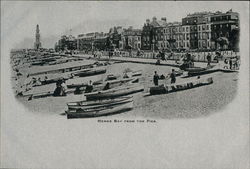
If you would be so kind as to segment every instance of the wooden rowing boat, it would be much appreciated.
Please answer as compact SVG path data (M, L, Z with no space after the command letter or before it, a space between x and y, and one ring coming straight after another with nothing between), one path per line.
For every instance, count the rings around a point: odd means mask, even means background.
M172 92L180 91L181 90L185 90L201 86L206 85L212 84L213 82L213 78L211 77L207 78L205 78L193 80L188 81L180 83L165 85L150 87L150 94L153 95L160 94L164 94Z
M218 69L215 69L214 66L209 66L205 68L198 67L188 68L186 68L186 71L188 71L188 76L198 76L200 75L212 73L218 71Z
M132 77L139 76L143 75L142 74L142 70L137 70L139 71L133 71L132 73Z
M100 87L100 86L104 87L108 82L111 86L112 89L112 85L120 84L118 86L122 85L123 84L128 82L135 83L140 79L136 78L128 78L128 79L112 80L106 81L100 80L93 82L94 88L96 87L94 86ZM78 84L72 84L66 86L69 88L85 87L88 85L85 83L80 83Z
M206 74L213 73L219 71L218 69L207 69L199 71L194 71L188 72L188 76L198 76Z
M65 68L60 68L51 70L38 72L34 73L31 73L28 75L33 76L45 74L50 74L59 73L63 73L72 71L86 69L93 68L94 66L93 64L89 64L87 65L73 66Z
M185 68L185 71L191 72L195 72L202 71L206 70L208 68L195 67L191 67L193 68Z
M144 90L144 87L141 85L130 85L132 86L120 87L103 91L94 92L90 93L86 93L85 95L87 100L96 100L108 98L113 98L121 96L123 96L135 93L140 92Z
M67 103L68 109L68 110L75 109L79 110L79 109L83 110L81 109L93 109L102 107L107 106L105 107L116 105L122 104L133 101L133 97L120 97L118 98L102 100L92 101L87 101L71 102Z
M126 71L123 77L124 78L128 78L132 77L141 76L142 74L142 70L133 71L129 70L127 71Z
M73 74L76 76L83 77L89 76L92 76L100 74L102 74L106 73L106 69L93 69L91 70L78 72Z
M79 110L77 111L76 109L72 110L70 110L66 111L67 117L68 119L75 118L79 118L94 117L110 115L116 114L131 110L133 109L133 102L128 102L123 104L104 107L97 108L89 110L83 110L85 109Z

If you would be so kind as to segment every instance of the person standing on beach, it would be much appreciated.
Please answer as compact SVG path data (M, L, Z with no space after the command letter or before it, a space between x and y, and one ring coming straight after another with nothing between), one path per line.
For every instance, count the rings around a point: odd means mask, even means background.
M207 66L210 66L211 60L212 58L210 53L208 53L207 58L207 63L208 61Z
M155 74L153 78L154 84L156 86L158 86L159 74L158 76L157 71L155 71Z
M231 57L229 60L229 65L231 70L232 68L233 62Z
M170 75L171 80L171 84L175 83L176 81L176 74L174 69L172 69L172 73Z

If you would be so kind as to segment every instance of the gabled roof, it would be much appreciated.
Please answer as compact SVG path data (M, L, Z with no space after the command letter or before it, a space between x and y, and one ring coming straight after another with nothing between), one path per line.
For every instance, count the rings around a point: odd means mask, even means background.
M154 27L163 27L167 25L167 22L166 22L162 20L153 20L150 22L150 26L151 25Z

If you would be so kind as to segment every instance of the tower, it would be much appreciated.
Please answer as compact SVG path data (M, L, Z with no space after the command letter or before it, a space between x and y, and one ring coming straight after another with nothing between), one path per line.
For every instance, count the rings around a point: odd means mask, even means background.
M37 23L36 30L35 41L34 45L34 49L38 49L41 48L40 35L39 25Z

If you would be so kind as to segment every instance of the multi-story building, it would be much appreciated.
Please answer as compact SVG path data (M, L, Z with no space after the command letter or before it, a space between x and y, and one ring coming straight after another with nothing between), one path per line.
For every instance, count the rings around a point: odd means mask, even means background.
M97 34L97 32L93 32L93 33L82 34L78 35L77 40L77 49L80 51L89 51L93 50L94 43L93 45L93 43L95 38Z
M107 48L108 38L108 34L106 33L101 32L101 33L96 34L95 38L93 40L93 49L96 50L106 50Z
M182 19L182 25L185 30L185 43L184 47L187 49L198 49L199 43L199 33L201 38L203 32L201 32L201 28L199 31L199 26L207 28L207 25L209 25L209 18L208 16L212 14L209 12L195 12L197 13L190 14L186 16L186 17ZM207 34L207 33L204 28L204 35ZM203 40L203 38L200 39L201 40ZM205 37L204 38L205 40Z
M157 20L156 16L155 18L154 16L152 20L151 23L149 19L146 20L146 22L143 27L142 32L142 49L145 50L159 50L163 48L164 48L164 33L163 31L167 24L167 21L165 17L161 18L161 20Z
M239 14L231 10L225 13L219 12L214 13L211 17L211 21L212 43L212 48L215 49L233 49L237 48L237 46L238 36L235 36L236 32L238 35L239 23Z
M211 49L211 13L210 13L206 15L205 15L203 19L199 21L197 27L198 25L198 49Z
M133 29L133 27L129 27L128 29L124 29L121 36L121 40L119 46L119 47L121 50L132 49L136 50L141 49L141 30L139 29Z
M119 42L121 41L121 37L123 30L121 26L117 26L117 27L110 28L109 32L108 43L108 48L112 49L117 48L119 48Z
M108 34L106 33L100 32L102 33L94 32L92 33L82 34L78 35L77 42L77 49L80 51L84 51L101 50L106 50L107 48L108 38Z
M188 50L189 48L190 50L190 25L182 25L182 29L183 41L183 48Z
M141 39L142 43L142 49L145 50L151 50L152 48L152 43L153 31L153 27L150 23L150 21L151 20L147 19L145 24L144 25L142 29L142 33L141 35L142 41Z
M170 50L183 48L183 33L182 26L180 22L172 22L174 23L169 23L164 27L163 32L164 46L163 44L164 48L162 49L168 49Z
M77 48L77 41L75 37L71 35L67 36L68 35L63 35L59 41L58 41L57 45L58 45L57 49L60 50L76 50Z

